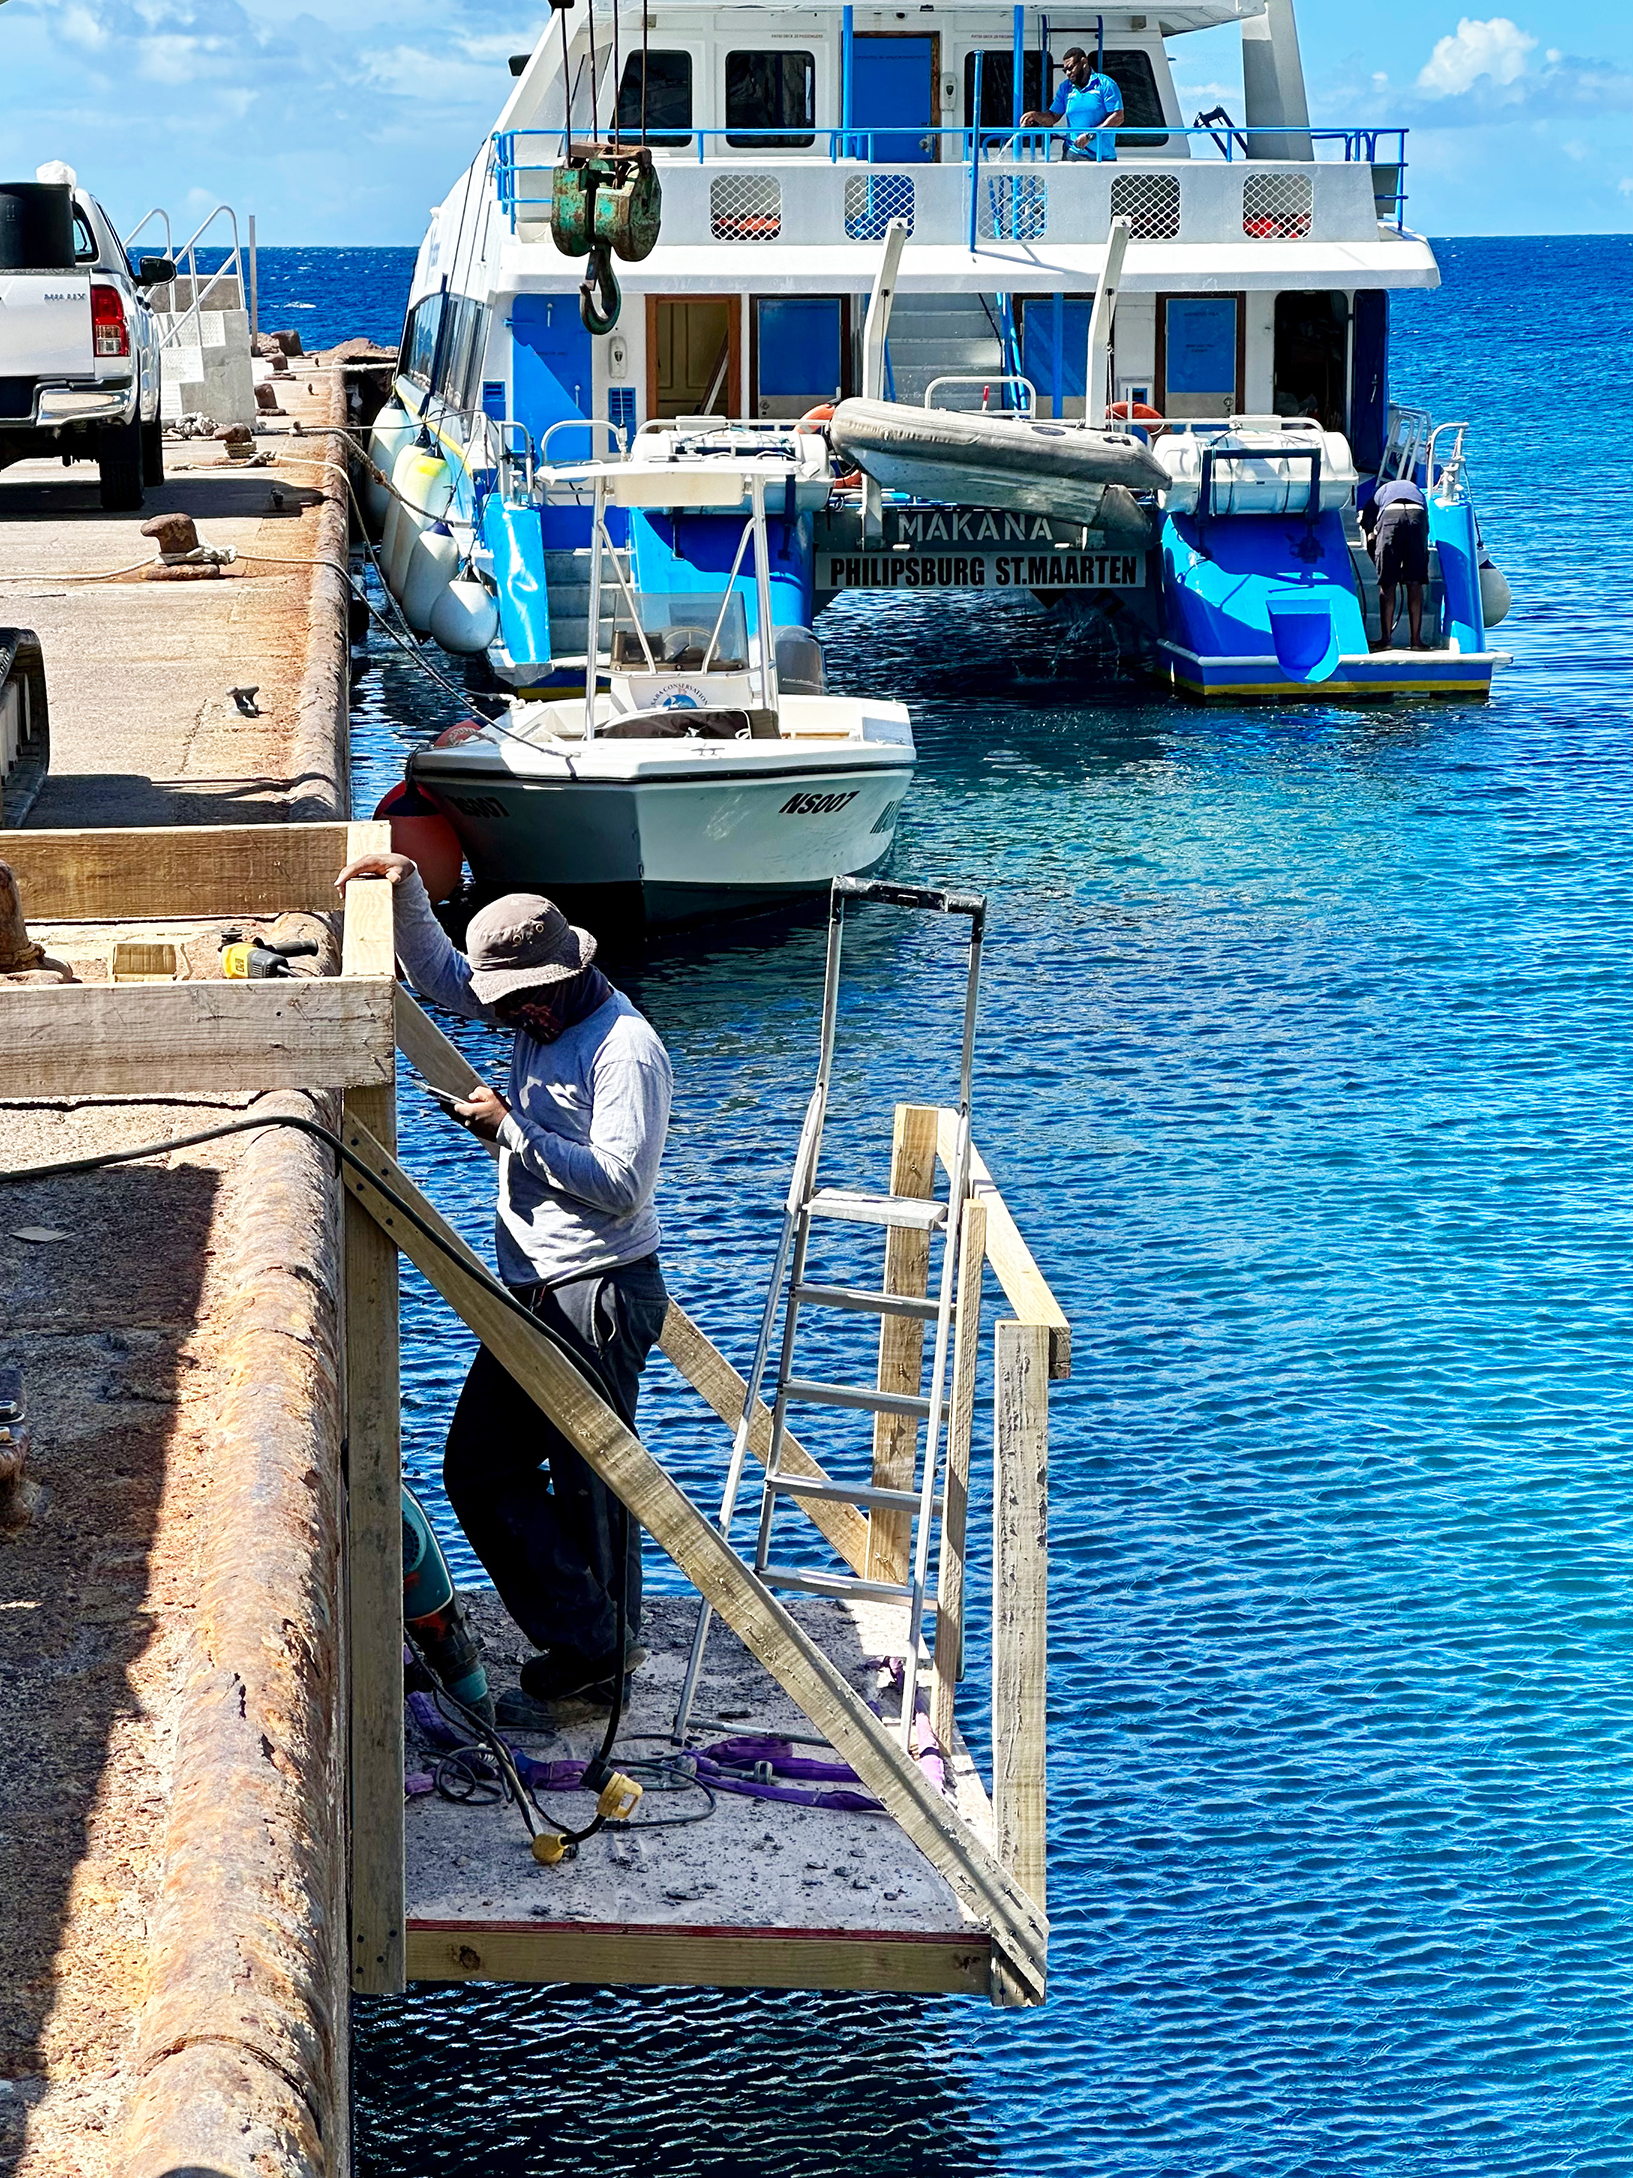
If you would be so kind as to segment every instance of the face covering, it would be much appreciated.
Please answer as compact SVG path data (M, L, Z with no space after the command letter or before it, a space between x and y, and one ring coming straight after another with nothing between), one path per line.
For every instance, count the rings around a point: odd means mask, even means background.
M611 995L611 985L594 964L568 979L532 990L519 997L503 1016L508 1025L520 1028L541 1042L550 1043L605 1004Z

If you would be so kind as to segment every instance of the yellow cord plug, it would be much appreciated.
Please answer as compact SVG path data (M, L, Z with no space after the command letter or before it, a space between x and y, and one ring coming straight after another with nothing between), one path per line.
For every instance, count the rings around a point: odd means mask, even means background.
M531 1848L534 1859L544 1865L556 1865L568 1857L571 1849L566 1838L558 1833L545 1831L534 1835Z
M598 1815L608 1820L626 1820L643 1795L643 1788L623 1773L613 1772L598 1798L597 1805Z

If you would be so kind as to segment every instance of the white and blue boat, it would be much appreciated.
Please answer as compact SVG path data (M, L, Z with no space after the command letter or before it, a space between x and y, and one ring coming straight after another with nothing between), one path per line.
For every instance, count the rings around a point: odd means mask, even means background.
M1486 559L1472 497L1469 423L1435 423L1392 384L1390 297L1439 284L1431 246L1407 225L1407 131L1310 125L1292 0L1182 0L1061 19L1040 8L691 5L579 0L511 63L515 81L493 131L435 213L419 255L393 396L375 423L370 450L396 493L375 492L388 580L414 624L454 650L481 650L521 701L550 701L584 685L590 508L560 477L573 463L646 460L654 436L674 450L755 446L787 471L766 512L774 627L818 631L823 608L852 588L1024 592L1101 616L1126 663L1198 698L1481 696L1489 691L1507 586ZM1383 630L1359 519L1379 483L1402 476L1424 489L1432 538L1422 650ZM630 525L627 569L637 592L754 584L732 515L680 508ZM1183 117L1166 42L1227 23L1241 30L1245 110ZM1086 44L1123 99L1123 122L1075 145L1022 119L1048 107L1069 46Z

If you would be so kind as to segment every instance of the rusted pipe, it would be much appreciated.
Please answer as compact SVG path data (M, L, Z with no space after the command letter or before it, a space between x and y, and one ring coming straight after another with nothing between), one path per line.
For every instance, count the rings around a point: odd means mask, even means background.
M161 1892L147 1956L148 1992L137 2029L137 2085L126 2114L122 2178L342 2178L348 2168L343 1663L340 1640L341 1396L337 1316L339 1225L331 1170L319 1145L281 1129L251 1139L233 1176L226 1251L235 1302L226 1335L227 1386L219 1409L191 1654L175 1753ZM338 1121L330 1100L283 1092L258 1104Z

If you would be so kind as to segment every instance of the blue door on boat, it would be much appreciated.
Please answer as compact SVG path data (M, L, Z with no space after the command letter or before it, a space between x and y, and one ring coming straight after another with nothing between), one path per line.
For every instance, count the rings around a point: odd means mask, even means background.
M549 427L560 420L588 415L592 396L591 339L581 320L576 295L519 295L514 300L510 320L513 342L512 415L530 431L537 448ZM558 431L549 451L552 459L584 459L591 451L589 431Z
M840 297L756 298L754 327L755 413L760 418L799 417L814 404L840 400L844 390L844 303Z
M936 93L934 41L928 36L857 35L852 42L851 124L868 137L858 152L876 162L894 164L930 163L935 159Z
M1036 389L1041 411L1051 416L1082 415L1087 364L1087 344L1093 297L1053 295L1024 297L1022 305L1022 371Z

